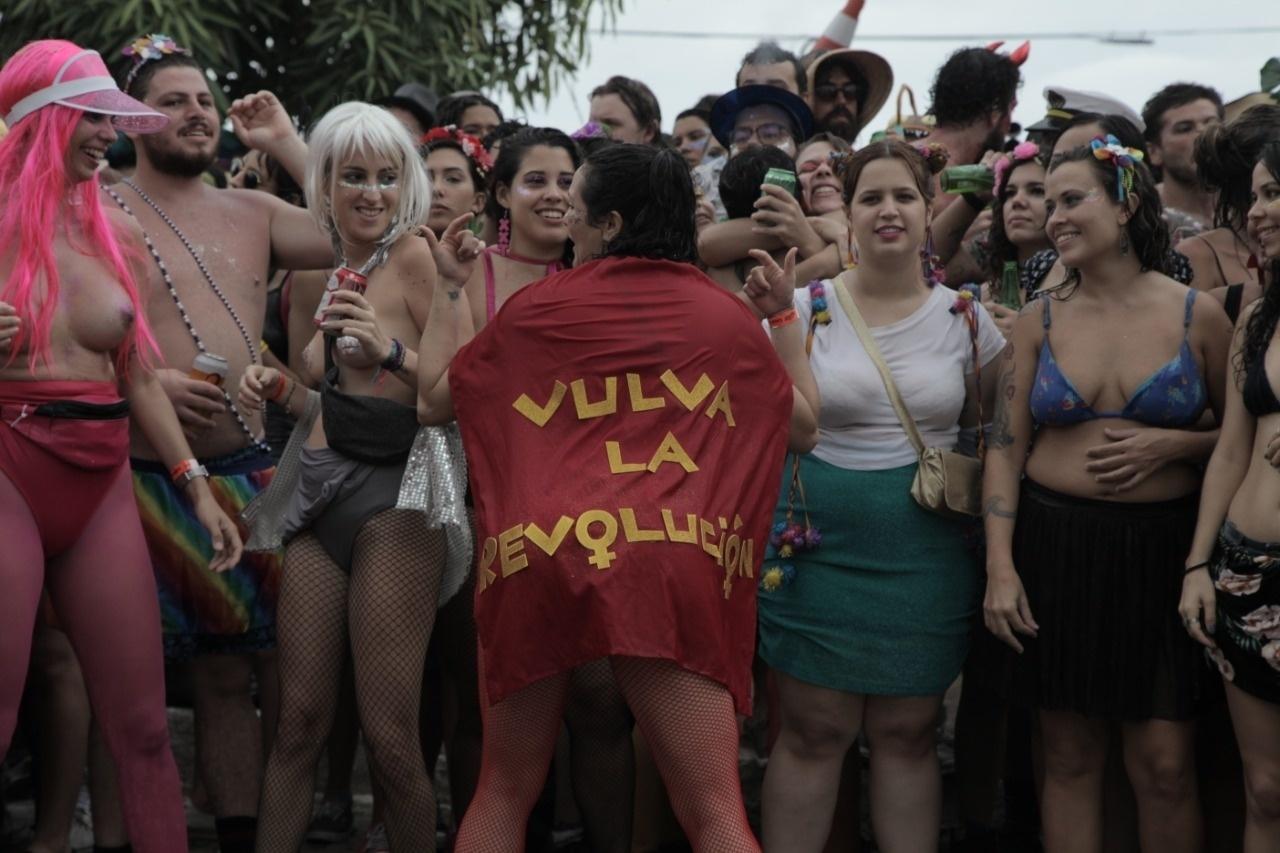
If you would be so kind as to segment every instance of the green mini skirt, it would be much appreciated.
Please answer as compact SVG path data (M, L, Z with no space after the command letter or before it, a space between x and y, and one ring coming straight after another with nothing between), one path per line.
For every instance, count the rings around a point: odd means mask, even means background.
M783 561L796 567L790 582L771 591L761 585L758 598L760 655L769 665L799 680L844 692L874 695L921 696L942 694L961 672L983 587L980 569L964 536L976 524L945 519L918 506L909 494L917 465L874 471L848 470L804 455L799 465L810 519L822 534L821 546L780 560L772 548L767 553L760 576ZM785 521L792 465L787 464L775 522ZM803 524L803 515L797 506L793 519Z

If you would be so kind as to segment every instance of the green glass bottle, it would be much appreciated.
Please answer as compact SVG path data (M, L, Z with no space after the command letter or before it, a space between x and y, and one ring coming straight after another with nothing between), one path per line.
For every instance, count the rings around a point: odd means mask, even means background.
M1006 261L1003 267L1001 279L1001 289L997 301L1004 306L1016 310L1022 308L1021 293L1018 266L1015 261Z
M975 164L950 167L943 170L940 175L940 187L943 192L950 194L983 193L991 191L994 185L994 174L986 166Z

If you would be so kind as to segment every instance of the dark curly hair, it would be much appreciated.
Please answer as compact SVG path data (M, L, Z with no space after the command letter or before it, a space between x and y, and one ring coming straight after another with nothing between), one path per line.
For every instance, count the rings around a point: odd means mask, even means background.
M796 167L795 161L785 152L773 146L762 146L741 152L729 159L720 175L719 186L721 200L730 219L747 218L754 212L754 202L761 197L761 186L768 171L773 168L787 170L794 174Z
M1230 123L1211 126L1196 141L1195 160L1200 181L1206 190L1217 193L1214 221L1215 227L1227 227L1237 232L1243 231L1248 210L1251 204L1250 196L1252 172L1266 144L1280 140L1280 105L1258 105L1247 110Z
M932 153L927 155L913 145L895 137L886 137L863 147L841 162L839 173L843 187L843 195L846 206L851 203L862 171L871 162L887 158L900 160L907 166L917 188L927 203L931 205L934 198L934 185L933 176L945 166L946 156Z
M1165 114L1169 111L1200 100L1207 100L1215 105L1220 120L1224 115L1224 107L1220 93L1214 88L1193 83L1175 82L1166 86L1152 96L1142 108L1142 116L1145 127L1144 133L1148 144L1158 144L1163 130Z
M1006 233L1004 221L1004 206L1009 197L1009 182L1013 172L1022 166L1032 163L1040 165L1047 173L1049 154L1043 150L1033 158L1018 161L1010 165L999 196L995 200L994 213L988 239L989 255L990 259L988 269L992 277L992 281L1000 281L1005 263L1010 261L1018 262L1019 248L1011 242Z
M436 125L443 127L453 125L461 127L463 115L468 108L475 106L483 106L492 109L501 123L504 118L501 108L493 101L481 93L474 91L458 91L450 94L440 100L437 106L437 114Z
M1143 271L1151 270L1172 277L1170 236L1163 219L1163 209L1153 176L1145 163L1136 160L1133 165L1133 179L1129 197L1136 197L1138 204L1125 227L1133 250ZM1119 205L1118 199L1120 178L1115 167L1108 161L1096 159L1090 146L1084 145L1054 155L1047 170L1051 174L1065 163L1084 162L1092 169L1112 203ZM1079 270L1071 269L1064 283L1057 288L1068 288L1072 293L1080 280Z
M978 47L960 49L953 53L940 68L930 91L932 103L931 111L940 126L966 126L985 118L992 112L1007 113L1011 111L1017 89L1021 82L1020 70L1009 58Z
M1248 365L1258 363L1263 359L1280 320L1280 274L1280 259L1274 259L1269 266L1269 274L1264 282L1263 295L1250 315L1246 325L1242 345L1234 364L1237 383L1241 383ZM1280 181L1280 141L1273 141L1263 148L1259 160L1275 180Z
M616 143L593 152L586 160L582 188L586 222L597 227L610 212L617 211L623 220L621 232L603 247L601 257L638 257L690 263L696 262L695 197L689 169L682 155L673 149L634 144Z

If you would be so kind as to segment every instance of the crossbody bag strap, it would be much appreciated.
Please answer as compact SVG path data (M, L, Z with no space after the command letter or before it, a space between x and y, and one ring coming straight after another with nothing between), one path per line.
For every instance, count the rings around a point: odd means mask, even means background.
M924 454L925 446L917 427L900 394L890 371L871 333L844 282L838 278L831 282L842 307L854 328L866 352L879 372L891 403L910 441L918 455Z

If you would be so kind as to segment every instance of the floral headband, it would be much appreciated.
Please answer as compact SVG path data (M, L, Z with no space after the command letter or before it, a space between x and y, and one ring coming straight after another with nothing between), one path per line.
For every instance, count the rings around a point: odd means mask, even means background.
M1095 137L1090 144L1094 158L1099 160L1110 161L1117 171L1117 201L1124 202L1133 189L1135 167L1136 163L1143 160L1144 156L1140 150L1124 147L1113 134Z
M923 157L932 173L936 174L941 171L949 160L950 155L946 148L938 143L922 143L911 144L912 148Z
M175 40L164 34L155 33L141 36L121 50L123 55L131 58L133 64L126 77L124 89L127 91L138 73L146 63L162 59L166 56L177 54L190 54L188 50L178 45Z
M479 138L461 131L455 124L444 127L437 127L430 130L423 135L420 142L424 146L434 142L445 140L455 142L461 149L464 154L473 164L477 172L482 179L487 178L494 165L494 160Z
M1039 156L1040 148L1036 143L1025 141L1018 144L1009 155L1002 156L995 162L993 170L994 174L993 196L1000 199L1002 189L1008 174L1015 166L1033 160Z

